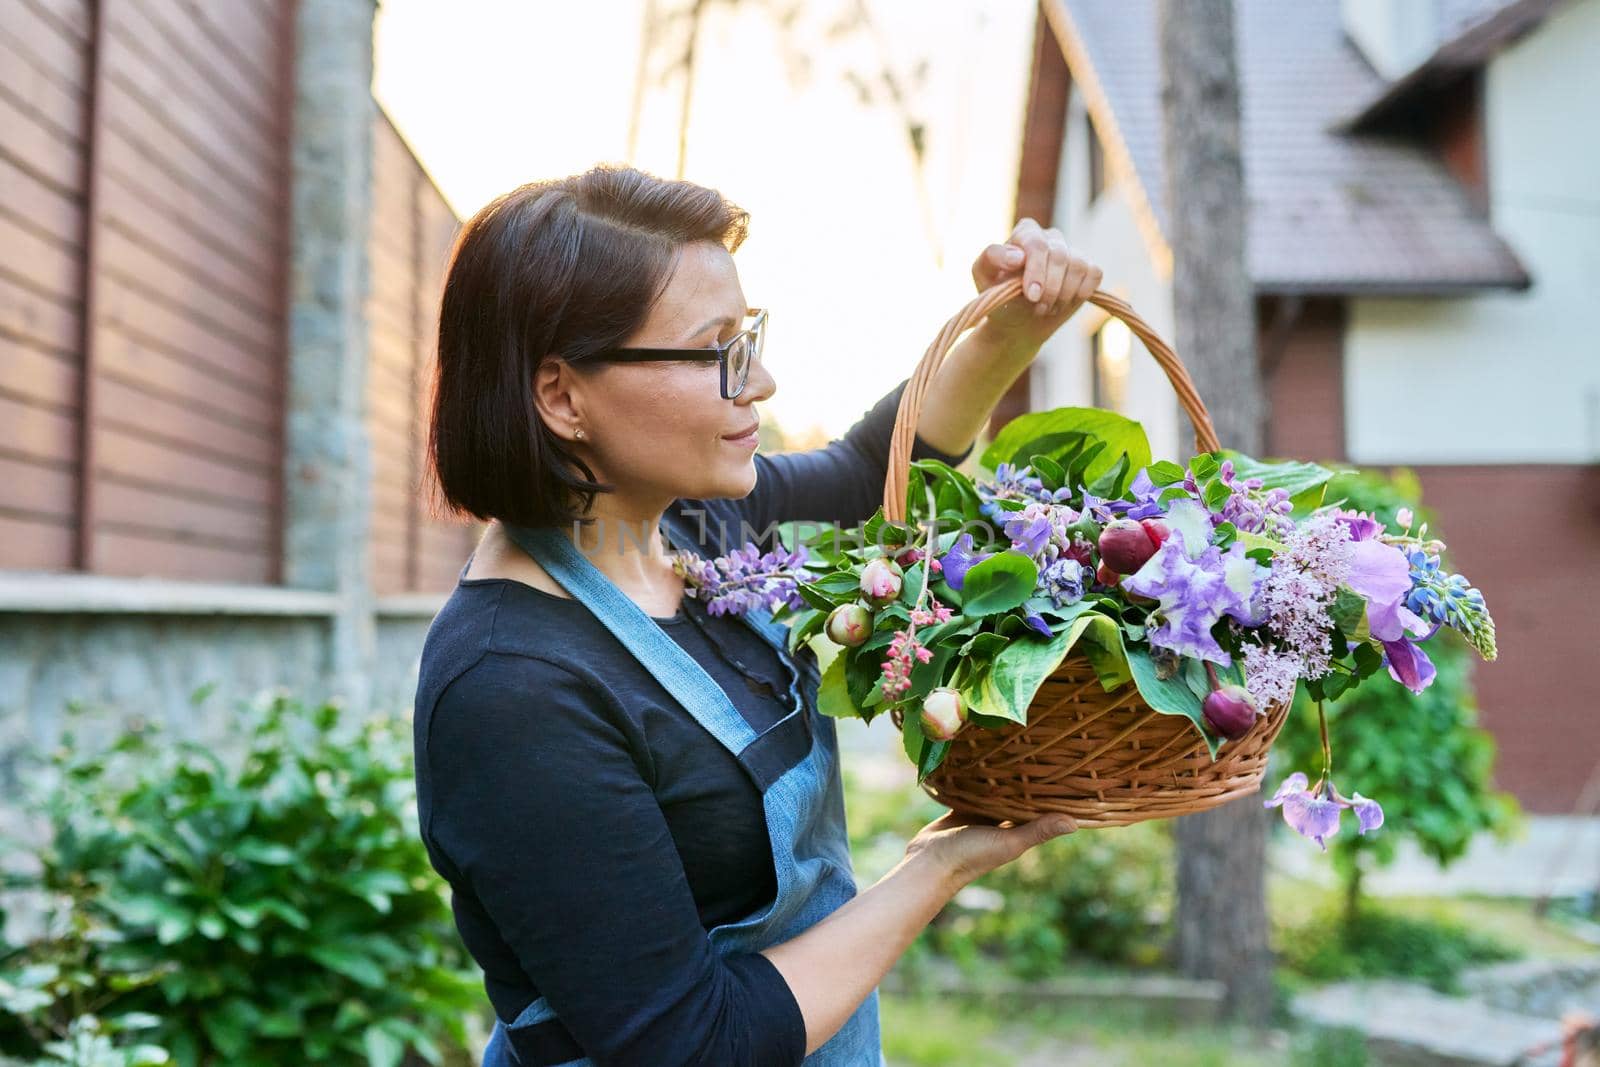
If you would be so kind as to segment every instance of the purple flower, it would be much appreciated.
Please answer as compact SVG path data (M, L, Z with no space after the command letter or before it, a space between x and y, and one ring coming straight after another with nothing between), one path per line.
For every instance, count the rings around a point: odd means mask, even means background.
M1412 589L1409 560L1399 548L1375 539L1354 540L1349 546L1349 567L1345 583L1351 590L1365 599L1367 619L1373 636L1383 641L1398 640L1417 618L1403 603Z
M1386 640L1382 642L1384 650L1384 661L1392 677L1414 693L1419 693L1428 687L1436 677L1436 669L1429 658L1419 645L1406 636L1402 636L1397 640Z
M1248 574L1235 561L1232 565L1234 582L1229 582L1229 566L1217 546L1208 546L1194 559L1190 559L1184 543L1185 533L1176 527L1166 542L1137 573L1122 580L1124 589L1159 601L1149 618L1160 620L1150 625L1146 633L1149 645L1229 666L1233 659L1218 643L1210 631L1225 614L1241 619L1257 617L1261 610L1253 603L1265 574ZM1247 562L1241 545L1238 553L1229 554Z
M1124 517L1137 520L1162 516L1165 512L1159 498L1163 490L1154 485L1145 468L1141 468L1128 487L1128 494L1132 499L1132 505L1124 505ZM1123 502L1117 501L1111 506L1115 507Z
M1287 824L1298 833L1315 841L1326 852L1325 839L1338 832L1342 809L1351 808L1356 811L1359 834L1381 827L1384 821L1381 807L1377 802L1356 793L1350 798L1344 798L1330 782L1319 782L1315 790L1308 789L1308 776L1302 772L1293 772L1279 787L1271 799L1264 801L1264 808L1281 807ZM1328 798L1322 795L1325 786L1329 792Z
M1384 821L1384 816L1381 807L1377 802L1362 796L1359 792L1355 792L1350 799L1350 806L1356 813L1358 820L1358 833L1363 833L1381 827Z
M1086 574L1084 566L1071 556L1061 556L1044 568L1039 574L1038 587L1047 593L1057 607L1062 607L1080 600L1084 594Z
M1375 539L1384 529L1383 524L1370 514L1346 509L1336 509L1333 513L1336 521L1345 527L1350 541L1359 542Z
M974 566L995 553L990 552L973 553L973 541L971 533L964 533L951 546L945 555L940 558L941 573L950 588L961 591L966 573Z
M711 560L706 560L687 550L679 550L674 556L674 569L683 577L693 596L707 602L707 612L714 615L739 614L764 608L769 611L798 610L807 606L798 589L798 581L813 577L804 568L809 558L806 548L791 553L781 547L763 555L752 541L745 546Z
M1033 509L1028 509L1006 523L1004 529L1006 536L1012 540L1012 547L1026 555L1032 557L1040 553L1049 539L1051 531L1051 523L1048 516L1028 513Z
M1054 636L1046 619L1039 613L1031 609L1025 609L1023 616L1025 624L1048 639Z

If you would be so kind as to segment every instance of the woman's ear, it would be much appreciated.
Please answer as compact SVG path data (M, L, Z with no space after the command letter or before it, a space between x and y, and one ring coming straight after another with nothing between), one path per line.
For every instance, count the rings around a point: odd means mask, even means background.
M569 442L574 441L576 432L583 424L581 401L575 389L577 375L565 361L553 356L542 361L536 369L531 386L533 403L540 418L553 433Z

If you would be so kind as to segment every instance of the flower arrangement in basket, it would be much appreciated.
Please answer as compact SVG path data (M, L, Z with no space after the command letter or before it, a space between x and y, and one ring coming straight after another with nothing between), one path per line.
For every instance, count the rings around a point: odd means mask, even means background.
M684 553L679 570L713 613L767 607L791 623L790 648L810 640L823 667L818 706L832 717L892 717L925 791L951 808L1015 822L1064 811L1086 828L1196 812L1256 791L1298 685L1320 704L1383 670L1416 692L1434 677L1423 646L1442 626L1458 630L1485 659L1495 658L1494 625L1476 588L1439 568L1442 545L1401 515L1399 530L1321 498L1333 471L1309 462L1264 462L1220 449L1203 405L1175 354L1120 300L1099 292L1091 300L1124 320L1161 363L1195 426L1199 452L1185 465L1154 459L1141 426L1115 413L1073 407L1023 415L1005 426L980 458L985 473L976 479L935 460L908 461L921 396L953 339L1019 282L994 286L948 324L909 382L899 409L883 507L857 530L817 525L789 547L762 555L753 545L710 562ZM1297 771L1268 799L1297 831L1323 845L1348 807L1363 834L1383 823L1378 802L1334 787L1324 724L1324 766L1316 784Z

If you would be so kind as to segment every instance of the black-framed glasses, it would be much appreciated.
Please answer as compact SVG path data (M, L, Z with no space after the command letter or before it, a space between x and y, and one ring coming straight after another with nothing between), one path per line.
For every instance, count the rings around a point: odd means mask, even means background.
M680 348L639 348L619 347L584 357L579 362L600 361L645 362L650 361L717 361L720 366L720 389L722 398L731 399L741 395L747 381L751 365L761 357L768 315L767 309L747 308L745 318L754 320L731 340L708 347Z

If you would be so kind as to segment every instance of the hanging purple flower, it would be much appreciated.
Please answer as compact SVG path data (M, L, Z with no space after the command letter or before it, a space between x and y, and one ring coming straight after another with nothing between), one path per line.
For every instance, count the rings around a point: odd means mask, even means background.
M1030 609L1025 609L1023 616L1026 625L1037 632L1043 637L1050 638L1054 635L1047 620L1039 613Z
M964 533L951 546L945 555L939 559L942 575L951 589L961 591L966 574L971 568L994 554L990 552L977 553L973 551L973 539L971 533Z
M1342 811L1347 808L1354 809L1358 820L1357 833L1362 834L1382 826L1384 819L1381 807L1377 802L1356 793L1350 798L1343 797L1330 782L1320 781L1314 790L1308 788L1309 780L1304 772L1293 772L1279 787L1273 797L1263 802L1265 808L1281 807L1287 824L1298 833L1315 841L1326 852L1325 839L1338 832ZM1321 796L1325 787L1330 796Z

